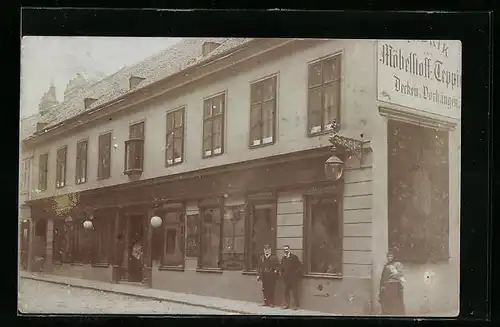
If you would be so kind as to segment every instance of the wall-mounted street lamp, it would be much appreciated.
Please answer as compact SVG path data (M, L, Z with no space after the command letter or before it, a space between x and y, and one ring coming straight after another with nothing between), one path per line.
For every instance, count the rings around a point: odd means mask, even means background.
M151 216L150 223L153 228L157 228L161 226L162 222L162 218L158 216L153 216L152 218Z
M346 154L349 158L354 154L359 160L361 166L363 164L364 146L366 142L363 138L363 134L360 135L360 139L349 138L338 135L340 128L340 124L334 119L331 125L332 134L329 138L329 141L332 145L331 150L333 154L325 163L325 172L327 177L333 180L338 180L342 177L345 164L343 160L338 157L338 154Z
M91 220L90 219L86 219L83 223L83 227L88 230L93 228L93 224Z

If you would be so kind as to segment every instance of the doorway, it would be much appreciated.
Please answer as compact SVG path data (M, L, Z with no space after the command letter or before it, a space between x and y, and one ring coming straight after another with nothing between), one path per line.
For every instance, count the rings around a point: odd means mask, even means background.
M133 215L128 217L128 238L129 242L128 247L128 282L142 282L143 278L143 256L144 252L143 248L144 224L144 215Z
M117 245L118 251L118 280L124 282L131 282L138 283L143 281L143 265L144 247L143 240L145 224L145 214L129 214L122 216L119 220Z
M28 269L29 253L29 249L30 227L30 221L28 220L24 220L21 222L20 231L20 263L21 269L26 270Z

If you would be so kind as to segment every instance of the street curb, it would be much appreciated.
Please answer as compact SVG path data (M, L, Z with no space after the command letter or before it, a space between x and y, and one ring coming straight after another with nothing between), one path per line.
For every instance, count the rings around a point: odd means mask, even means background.
M249 315L256 315L253 313L214 306L201 304L185 301L168 298L163 298L155 296L150 296L115 290L103 290L97 287L92 286L88 285L77 285L61 281L58 281L47 278L31 276L19 276L20 279L27 279L61 285L65 285L79 288L105 292L110 293L123 295L140 298L157 300L158 301L162 301L188 305L197 307L201 307L215 310L234 313L238 314Z

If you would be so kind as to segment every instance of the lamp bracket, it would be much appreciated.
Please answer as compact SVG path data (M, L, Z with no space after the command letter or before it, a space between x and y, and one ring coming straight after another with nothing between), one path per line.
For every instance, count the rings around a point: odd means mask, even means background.
M329 138L329 141L332 145L332 150L335 151L340 148L341 151L345 151L349 156L355 155L359 160L361 166L363 163L364 145L367 141L363 140L363 134L360 135L360 139L346 137L339 135L340 125L334 120L331 125L332 129L332 134Z

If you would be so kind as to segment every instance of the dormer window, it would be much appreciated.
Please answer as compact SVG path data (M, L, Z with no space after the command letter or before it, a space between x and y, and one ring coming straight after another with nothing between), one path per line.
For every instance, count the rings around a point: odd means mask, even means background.
M204 57L213 51L218 47L220 46L220 43L212 42L204 42L202 46L202 51Z
M137 87L145 78L140 77L136 76L131 76L129 79L129 89L131 90Z
M42 123L38 122L36 125L36 131L40 131L44 129L48 124L49 123Z
M88 109L94 102L98 100L99 99L91 98L85 98L84 101L84 105L85 109Z

